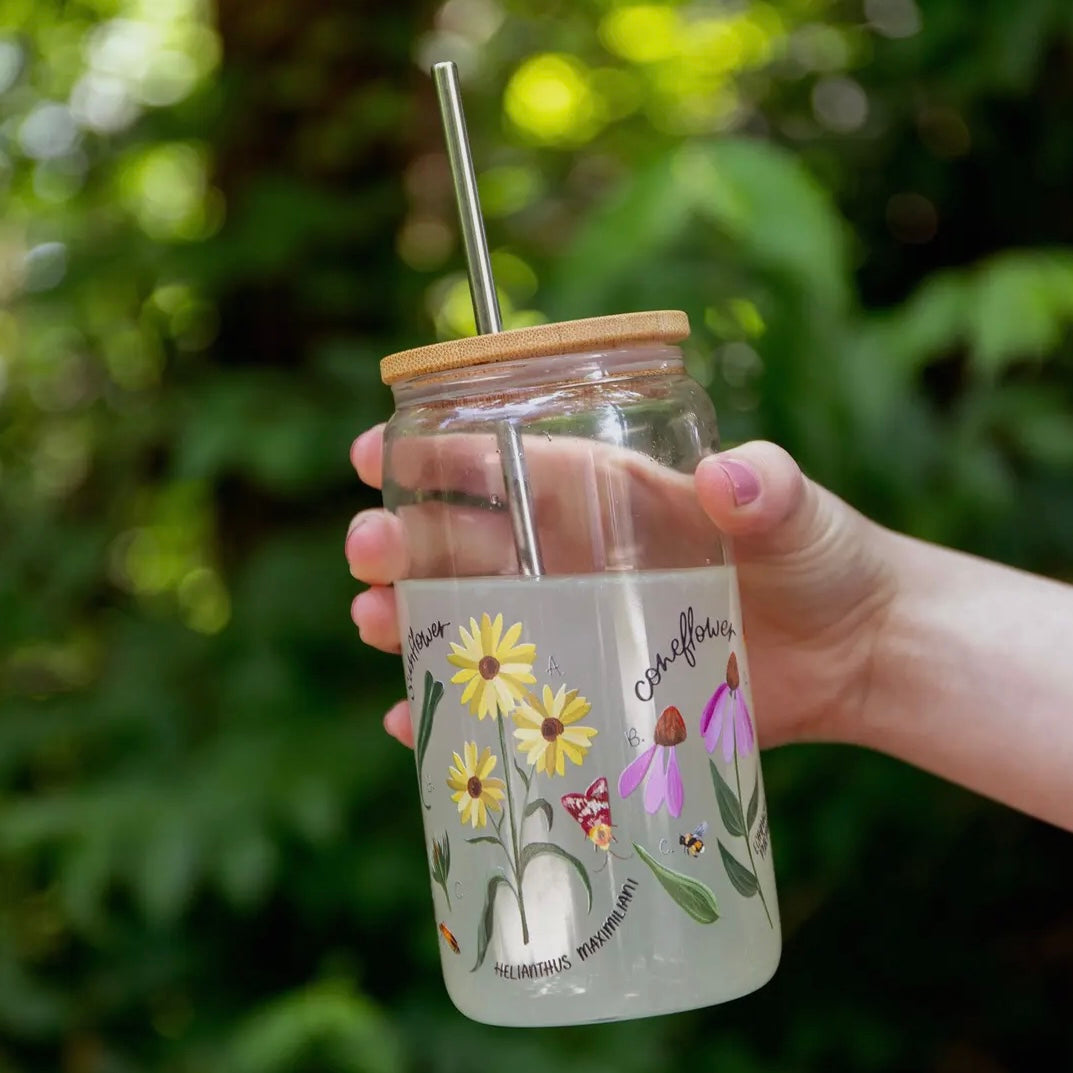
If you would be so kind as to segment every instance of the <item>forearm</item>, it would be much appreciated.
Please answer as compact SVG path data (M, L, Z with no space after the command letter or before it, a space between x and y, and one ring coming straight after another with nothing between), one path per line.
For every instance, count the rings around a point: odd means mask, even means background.
M877 638L867 699L852 738L860 744L885 752L1043 819L1073 830L1073 587L889 533L891 560L899 586Z

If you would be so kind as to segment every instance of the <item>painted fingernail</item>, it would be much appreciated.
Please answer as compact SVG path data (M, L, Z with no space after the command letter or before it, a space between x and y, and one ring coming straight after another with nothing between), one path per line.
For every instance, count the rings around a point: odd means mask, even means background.
M727 459L716 462L725 473L731 482L736 506L744 506L756 500L760 493L760 485L758 477L751 467L744 463L733 459Z

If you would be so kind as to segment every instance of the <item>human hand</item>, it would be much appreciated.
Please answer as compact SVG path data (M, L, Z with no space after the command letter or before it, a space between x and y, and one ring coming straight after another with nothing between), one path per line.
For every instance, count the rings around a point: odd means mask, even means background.
M868 694L872 654L879 628L895 588L885 549L889 534L803 475L787 453L772 443L753 442L703 459L692 478L624 453L607 467L652 509L637 512L642 522L632 539L644 548L687 549L682 560L695 563L694 548L717 543L710 522L733 540L742 603L743 625L761 745L766 747L793 740L850 740ZM386 511L369 509L353 519L344 545L352 575L371 586L352 601L352 616L364 642L388 652L399 652L399 630L392 583L409 576L435 576L436 563L416 561L404 538L403 521ZM571 447L557 443L530 460L540 516L576 517L571 501L584 493L569 481L554 479ZM352 446L351 459L360 477L372 487L382 487L383 425L365 432ZM511 551L510 536L502 532L481 540L478 531L467 545L473 572L498 573L498 559ZM550 529L553 539L544 550L550 572L567 572L583 553L569 524ZM385 729L406 745L414 744L410 714L405 700L386 713ZM648 517L663 519L659 529L642 521Z

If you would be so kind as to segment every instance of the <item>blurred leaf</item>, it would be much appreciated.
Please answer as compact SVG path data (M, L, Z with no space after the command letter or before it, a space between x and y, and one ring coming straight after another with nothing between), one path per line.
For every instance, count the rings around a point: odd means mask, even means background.
M329 1068L346 1073L398 1073L405 1068L397 1038L387 1018L369 1001L355 992L351 984L339 981L322 981L298 990L269 1003L239 1026L228 1047L227 1066L237 1073L271 1073L309 1068Z

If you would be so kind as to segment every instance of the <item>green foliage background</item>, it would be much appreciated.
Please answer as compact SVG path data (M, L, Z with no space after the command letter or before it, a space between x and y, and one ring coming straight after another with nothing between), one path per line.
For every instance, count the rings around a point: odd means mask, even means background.
M347 465L350 439L391 410L375 362L385 352L466 331L464 285L427 63L458 58L510 323L668 306L691 313L690 368L713 392L727 441L765 435L786 445L811 473L886 524L1062 578L1073 574L1073 14L1068 0L785 0L622 5L611 0L477 0L379 5L333 0L66 0L0 0L0 1072L340 1071L609 1070L997 1071L1073 1063L1073 909L1068 894L1070 838L888 760L839 747L785 747L765 759L786 940L783 968L763 992L725 1007L646 1022L571 1030L497 1031L464 1021L443 995L411 757L380 733L378 713L402 692L397 661L363 649L350 623L342 538L350 514L375 502Z

